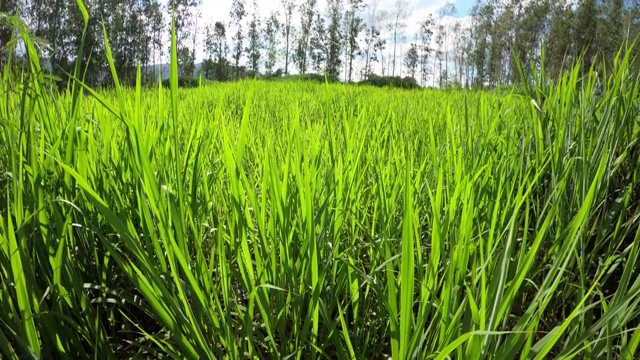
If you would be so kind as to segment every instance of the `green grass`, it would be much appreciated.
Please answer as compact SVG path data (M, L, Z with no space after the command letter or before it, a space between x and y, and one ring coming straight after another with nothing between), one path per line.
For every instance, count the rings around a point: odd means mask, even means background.
M5 358L250 358L464 359L555 358L635 358L640 340L640 226L638 75L625 57L606 78L574 68L555 86L541 81L519 93L407 91L325 84L250 81L178 90L174 46L170 89L145 90L116 87L110 91L97 91L77 85L59 94L49 90L38 66L37 55L26 37L31 69L20 77L5 70L0 96L0 351Z

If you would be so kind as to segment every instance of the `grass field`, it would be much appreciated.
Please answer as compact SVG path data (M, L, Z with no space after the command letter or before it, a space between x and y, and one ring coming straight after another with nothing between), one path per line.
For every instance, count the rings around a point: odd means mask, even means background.
M32 51L31 72L18 78L5 71L0 93L0 353L7 358L271 358L434 359L587 358L635 358L640 340L640 213L639 76L623 58L610 75L580 74L577 66L557 86L538 81L518 92L402 91L332 84L239 82L179 91L174 60L171 88L94 91L76 85L63 93L48 91Z

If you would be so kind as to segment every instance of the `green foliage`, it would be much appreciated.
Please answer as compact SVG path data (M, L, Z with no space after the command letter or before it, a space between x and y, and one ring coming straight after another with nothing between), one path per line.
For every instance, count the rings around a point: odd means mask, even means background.
M411 77L387 76L379 76L373 75L357 84L368 85L379 87L385 87L405 89L415 89L420 88L415 78Z
M365 27L364 19L360 16L362 12L366 7L364 0L348 0L346 3L346 8L344 16L343 34L343 38L345 49L345 62L347 66L345 77L349 83L351 82L353 73L355 57L361 55L359 38L360 34Z
M311 45L311 34L313 21L317 11L316 6L317 0L304 0L299 7L299 16L301 20L299 35L293 53L293 60L297 67L300 73L305 74L309 68L309 61L311 57L310 51Z
M350 82L376 74L415 77L422 86L479 88L511 85L520 82L513 55L528 64L532 62L547 67L547 75L556 82L580 58L585 74L595 63L599 74L610 72L619 47L639 55L640 46L632 50L630 46L640 34L640 0L578 0L574 1L526 0L477 0L468 14L456 13L454 1L448 2L434 14L422 14L412 34L407 33L410 1L404 0L378 3L372 0L280 0L278 8L266 17L257 11L258 1L233 0L226 19L215 17L218 21L202 19L212 9L203 7L203 0L94 0L85 4L86 15L81 12L75 1L61 0L3 0L0 4L0 14L19 16L34 36L37 51L41 53L43 70L56 78L60 89L66 89L78 63L82 67L82 81L93 87L113 87L114 83L104 48L103 23L111 43L112 57L122 85L135 86L137 67L141 64L142 80L146 86L155 85L158 79L167 75L163 70L168 48L168 27L165 20L175 16L175 25L179 76L194 77L200 61L204 78L217 81L240 80L260 72L272 76L280 63L286 75L291 73L290 65L295 64L298 73L317 72ZM0 17L0 68L8 55L7 47L17 45L11 38L11 26L5 25L6 15ZM415 43L415 47L398 47L407 41ZM83 41L83 52L76 52ZM458 15L469 18L453 20ZM361 60L363 66L354 66Z
M584 75L578 63L556 83L546 81L545 71L532 67L520 93L423 90L411 92L332 84L246 81L179 89L177 35L172 27L170 89L143 90L139 67L134 88L121 87L107 36L104 49L115 88L98 92L80 81L63 93L47 88L37 52L25 30L21 28L29 70L18 77L5 68L0 88L0 201L0 353L3 358L320 358L393 359L634 358L640 342L640 179L639 76L627 57L618 58L604 83L592 69ZM524 78L526 69L516 60L516 70Z
M241 78L240 62L244 48L245 35L242 29L242 22L247 14L245 7L245 0L233 0L229 16L230 18L230 23L236 28L236 32L232 37L231 55L232 59L234 80L237 80Z
M326 58L326 72L329 77L334 78L338 78L341 70L342 61L341 56L342 44L344 40L344 34L341 33L340 28L340 24L342 13L341 3L340 0L327 0L327 15L328 23L326 31L326 44L324 53Z
M310 73L302 74L290 75L280 76L276 73L271 77L267 77L266 79L282 81L292 81L312 83L316 83L321 84L326 82L333 83L339 82L338 78L326 77L321 74Z
M282 32L284 44L284 63L285 61L284 74L289 76L289 66L291 58L291 50L292 40L293 34L295 30L294 26L292 22L293 11L296 5L294 0L281 0L281 4L283 8L284 21L282 24Z
M179 88L191 88L198 87L199 85L200 80L199 78L191 77L179 77L177 83ZM163 88L164 87L170 87L170 79L167 79L162 81Z
M265 69L267 75L272 75L278 59L279 46L278 39L279 37L281 24L278 18L278 13L272 11L266 22L264 33L264 42L266 54Z
M405 64L408 70L409 77L415 78L419 62L419 56L418 47L415 43L411 43L410 47L405 56Z
M253 0L253 7L252 16L247 34L248 40L248 44L245 50L247 54L249 68L252 73L258 73L260 66L261 51L264 46L260 33L260 20L258 16L258 8L257 1Z
M12 31L14 27L12 26L11 22L13 22L11 18L16 16L18 9L18 5L16 0L3 0L0 4L0 45L0 67L4 65L7 60L9 49L7 48L11 42L13 36Z

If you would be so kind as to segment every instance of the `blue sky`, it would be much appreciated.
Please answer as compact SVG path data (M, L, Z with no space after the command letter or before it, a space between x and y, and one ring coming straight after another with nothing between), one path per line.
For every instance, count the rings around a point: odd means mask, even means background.
M468 15L473 5L474 0L457 0L453 2L457 10L456 17L463 17ZM417 1L414 7L419 8L426 7L430 7L434 3L441 3L440 1L428 0L421 0Z
M458 9L459 16L465 16L469 15L469 13L473 5L474 0L457 0L455 4Z

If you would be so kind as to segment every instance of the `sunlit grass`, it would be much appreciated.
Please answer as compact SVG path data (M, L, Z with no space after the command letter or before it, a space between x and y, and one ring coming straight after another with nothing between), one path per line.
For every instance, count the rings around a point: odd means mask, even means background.
M116 88L105 92L76 86L63 93L48 91L33 48L28 46L31 69L20 78L5 72L0 89L0 287L0 350L5 357L120 358L124 357L227 358L461 358L634 358L640 340L639 189L638 75L624 56L605 80L574 68L556 86L543 83L544 74L534 74L535 84L518 93L478 92L399 91L332 84L242 82L178 90L175 45L172 49L171 88L151 90Z

